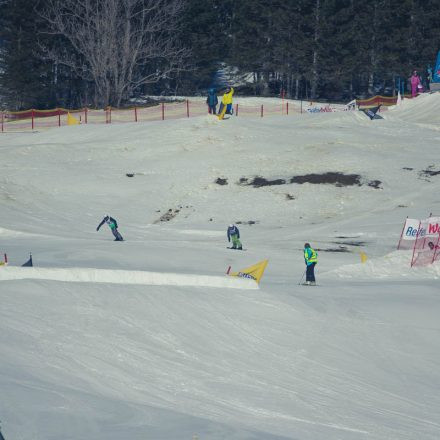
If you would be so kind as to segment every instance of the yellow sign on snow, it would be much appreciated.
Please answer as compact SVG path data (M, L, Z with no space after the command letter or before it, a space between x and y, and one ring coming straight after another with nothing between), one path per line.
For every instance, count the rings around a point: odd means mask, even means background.
M267 259L249 267L237 272L233 272L228 275L233 276L234 276L252 279L259 283L262 277L266 267L268 263Z
M79 120L70 114L68 111L67 120L68 125L79 125Z
M365 263L367 260L367 255L363 252L361 251L360 253L361 263Z

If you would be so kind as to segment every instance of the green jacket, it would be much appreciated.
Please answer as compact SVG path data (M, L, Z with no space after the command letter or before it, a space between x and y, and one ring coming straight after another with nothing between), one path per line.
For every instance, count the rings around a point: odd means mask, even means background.
M304 248L304 257L306 265L310 265L313 263L317 263L317 252L312 248Z

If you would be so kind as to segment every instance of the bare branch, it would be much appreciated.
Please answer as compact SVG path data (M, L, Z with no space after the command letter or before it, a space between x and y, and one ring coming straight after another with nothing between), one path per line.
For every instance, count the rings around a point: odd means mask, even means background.
M62 0L46 0L46 8L42 14L43 18L50 24L51 32L62 36L66 43L64 47L44 47L45 56L69 67L83 78L93 80L102 104L119 105L123 99L127 98L141 85L154 82L185 69L185 63L189 56L189 51L180 45L177 39L180 22L179 18L184 5L184 0Z

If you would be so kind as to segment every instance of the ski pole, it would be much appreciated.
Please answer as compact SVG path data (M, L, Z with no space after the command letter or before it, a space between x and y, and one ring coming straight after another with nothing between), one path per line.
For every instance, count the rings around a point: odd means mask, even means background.
M300 285L304 276L306 272L306 270L305 270L302 275L300 281L299 280L298 285Z

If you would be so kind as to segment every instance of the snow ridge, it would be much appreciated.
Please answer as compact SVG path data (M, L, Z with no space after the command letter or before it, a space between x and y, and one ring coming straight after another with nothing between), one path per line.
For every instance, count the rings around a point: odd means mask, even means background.
M252 280L242 278L184 274L121 270L96 269L92 268L48 268L34 267L30 268L14 267L11 266L0 269L0 281L10 280L31 279L37 279L67 282L104 283L117 284L158 285L189 287L205 287L239 289L258 289L258 285Z

